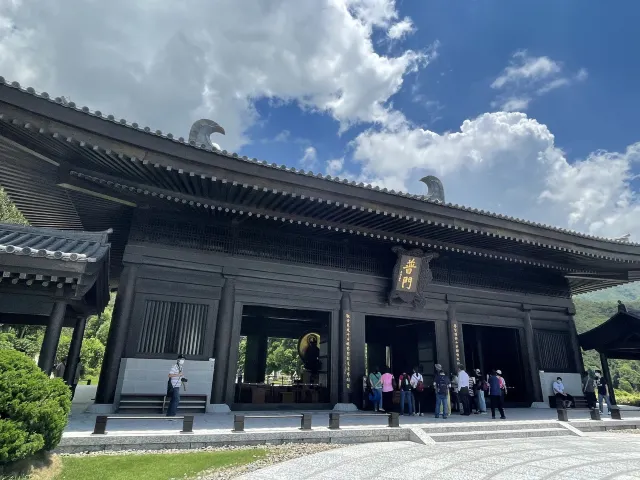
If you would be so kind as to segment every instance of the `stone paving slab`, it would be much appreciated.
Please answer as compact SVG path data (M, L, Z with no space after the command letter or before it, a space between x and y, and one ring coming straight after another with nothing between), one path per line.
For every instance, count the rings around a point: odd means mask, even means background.
M486 478L511 480L528 479L605 479L640 478L640 439L635 435L602 434L592 437L539 438L522 440L500 440L489 442L467 442L456 444L419 445L415 443L401 442L390 444L374 444L350 446L336 451L324 452L294 460L253 472L245 478L255 480L276 478L280 480L299 479L303 471L305 480L336 479L419 479L423 478L454 479ZM608 452L617 454L609 457Z

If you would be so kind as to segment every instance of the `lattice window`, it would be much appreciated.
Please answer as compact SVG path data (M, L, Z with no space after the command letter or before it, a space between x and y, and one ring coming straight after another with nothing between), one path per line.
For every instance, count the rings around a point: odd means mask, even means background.
M131 234L131 240L165 244L192 249L310 265L380 276L390 276L396 257L391 253L389 245L377 243L361 237L341 239L317 237L313 233L293 231L285 226L274 230L270 225L238 226L222 220L214 223L202 223L170 220L161 218L151 218L135 224ZM466 256L447 255L434 260L431 265L434 283L456 285L513 292L528 293L569 298L570 293L567 283L560 275L554 276L502 262L499 269L489 262Z
M146 300L142 327L138 345L138 353L155 354L168 354L203 355L204 336L208 311L208 305L154 300Z
M568 372L573 370L573 363L571 359L571 342L569 332L562 332L542 330L534 330L540 358L540 369L553 372Z

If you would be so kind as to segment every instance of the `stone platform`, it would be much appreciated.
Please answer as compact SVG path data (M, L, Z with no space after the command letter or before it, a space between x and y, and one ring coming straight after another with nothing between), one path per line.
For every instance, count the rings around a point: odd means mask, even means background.
M463 417L455 414L446 420L436 419L432 416L419 417L413 416L400 417L400 428L388 428L386 415L357 417L351 416L342 416L340 422L341 430L329 430L329 412L313 412L312 431L300 431L300 419L283 417L289 412L245 412L246 415L272 415L278 418L245 418L245 432L232 434L233 414L205 414L195 415L193 433L181 434L182 421L178 420L170 421L163 418L156 420L127 420L109 421L106 435L92 435L96 415L73 413L56 452L69 453L110 450L195 449L210 446L235 445L278 444L291 442L356 443L408 441L421 444L513 438L524 438L558 436L579 436L586 432L593 432L627 428L640 428L640 411L623 411L623 420L617 421L606 417L601 421L590 420L588 411L570 411L569 422L558 422L555 410L539 409L513 409L506 412L509 420L492 420L488 414Z

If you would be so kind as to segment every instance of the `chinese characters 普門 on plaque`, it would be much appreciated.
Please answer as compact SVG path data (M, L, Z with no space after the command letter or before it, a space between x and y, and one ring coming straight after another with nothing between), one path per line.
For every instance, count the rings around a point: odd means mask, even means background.
M417 290L422 258L412 256L402 255L396 285L396 291L412 292L416 292Z

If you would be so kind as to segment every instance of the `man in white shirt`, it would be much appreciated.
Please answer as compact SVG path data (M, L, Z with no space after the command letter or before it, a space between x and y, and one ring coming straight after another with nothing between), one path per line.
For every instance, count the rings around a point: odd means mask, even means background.
M471 414L470 404L469 389L469 376L465 370L463 365L458 365L458 381L459 393L458 391L459 400L463 407L462 415L467 416Z
M569 394L565 392L565 388L562 381L562 377L557 377L557 380L553 383L552 387L556 398L556 402L557 406L565 406L565 402L569 402L569 406L573 406L575 409L575 402L573 397Z
M169 379L167 389L167 396L171 397L166 416L171 417L176 415L180 399L180 388L183 383L187 381L183 374L183 367L185 359L184 355L178 355L176 364L172 366L168 375Z

